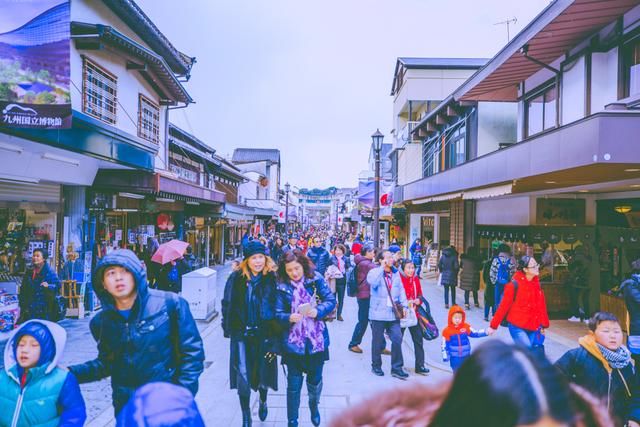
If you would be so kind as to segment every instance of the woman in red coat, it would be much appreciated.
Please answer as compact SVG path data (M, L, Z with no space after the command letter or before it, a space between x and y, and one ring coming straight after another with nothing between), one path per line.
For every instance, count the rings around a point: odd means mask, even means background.
M421 304L420 298L423 296L420 279L416 273L416 267L412 260L405 259L400 261L400 275L406 295L410 310L415 310L415 308ZM415 356L415 373L423 375L429 374L429 369L424 366L425 362L425 357L423 345L423 337L419 324L408 328L411 335L414 346ZM402 333L403 335L405 330L403 327Z
M525 256L518 263L517 271L510 282L505 287L502 300L491 322L488 333L492 334L498 328L505 317L508 323L509 331L515 343L530 348L544 351L544 330L549 327L549 321L544 294L539 281L539 265L533 257Z

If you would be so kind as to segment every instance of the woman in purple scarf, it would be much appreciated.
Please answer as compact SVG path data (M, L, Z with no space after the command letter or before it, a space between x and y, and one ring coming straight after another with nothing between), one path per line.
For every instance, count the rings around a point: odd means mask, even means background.
M303 374L307 374L307 386L311 419L314 426L320 425L319 400L322 387L322 373L324 362L329 359L329 336L326 324L323 319L332 312L336 305L336 299L322 276L315 272L315 267L309 258L298 249L284 253L280 259L278 271L279 282L276 287L276 320L284 326L282 362L287 365L287 406L288 426L293 427L298 426L298 415L303 378Z

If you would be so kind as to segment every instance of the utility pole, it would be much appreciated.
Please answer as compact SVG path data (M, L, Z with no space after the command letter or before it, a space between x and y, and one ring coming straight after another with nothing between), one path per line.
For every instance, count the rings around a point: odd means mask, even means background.
M513 24L515 25L517 23L517 19L518 18L514 17L511 19L507 20L496 23L493 25L504 25L506 26L507 34L507 43L510 42L510 25Z

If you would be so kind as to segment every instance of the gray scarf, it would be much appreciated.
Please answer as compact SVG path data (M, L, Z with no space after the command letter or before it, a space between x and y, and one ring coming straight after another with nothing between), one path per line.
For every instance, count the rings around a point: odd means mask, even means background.
M630 363L631 359L631 354L627 348L623 345L615 351L610 350L600 344L596 343L600 351L609 364L611 368L616 369L623 369Z

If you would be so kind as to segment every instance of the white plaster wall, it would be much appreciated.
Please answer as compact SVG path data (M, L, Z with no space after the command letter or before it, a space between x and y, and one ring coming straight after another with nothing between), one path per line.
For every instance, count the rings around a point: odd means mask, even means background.
M476 224L481 225L529 225L532 218L531 215L530 198L527 196L517 196L508 198L496 199L477 200L476 205ZM535 206L534 208L534 216L535 214Z
M398 185L404 185L408 183L416 181L422 178L422 144L413 143L411 144L406 144L404 150L399 152L398 159Z
M142 94L159 105L159 96L136 71L130 71L126 69L126 59L115 52L107 49L101 50L77 50L72 41L70 62L71 70L71 96L73 109L82 112L83 62L82 54L117 77L117 93L118 101L116 122L115 127L129 134L138 136L138 122L139 94ZM93 24L109 25L138 42L145 45L130 29L101 2L73 1L71 11L72 21L78 21ZM165 107L160 106L160 136L159 149L155 162L156 169L168 169L165 154Z
M101 1L91 0L73 0L71 3L71 21L83 22L83 23L108 25L116 29L123 34L146 47L150 49L148 45L116 15L105 5Z

